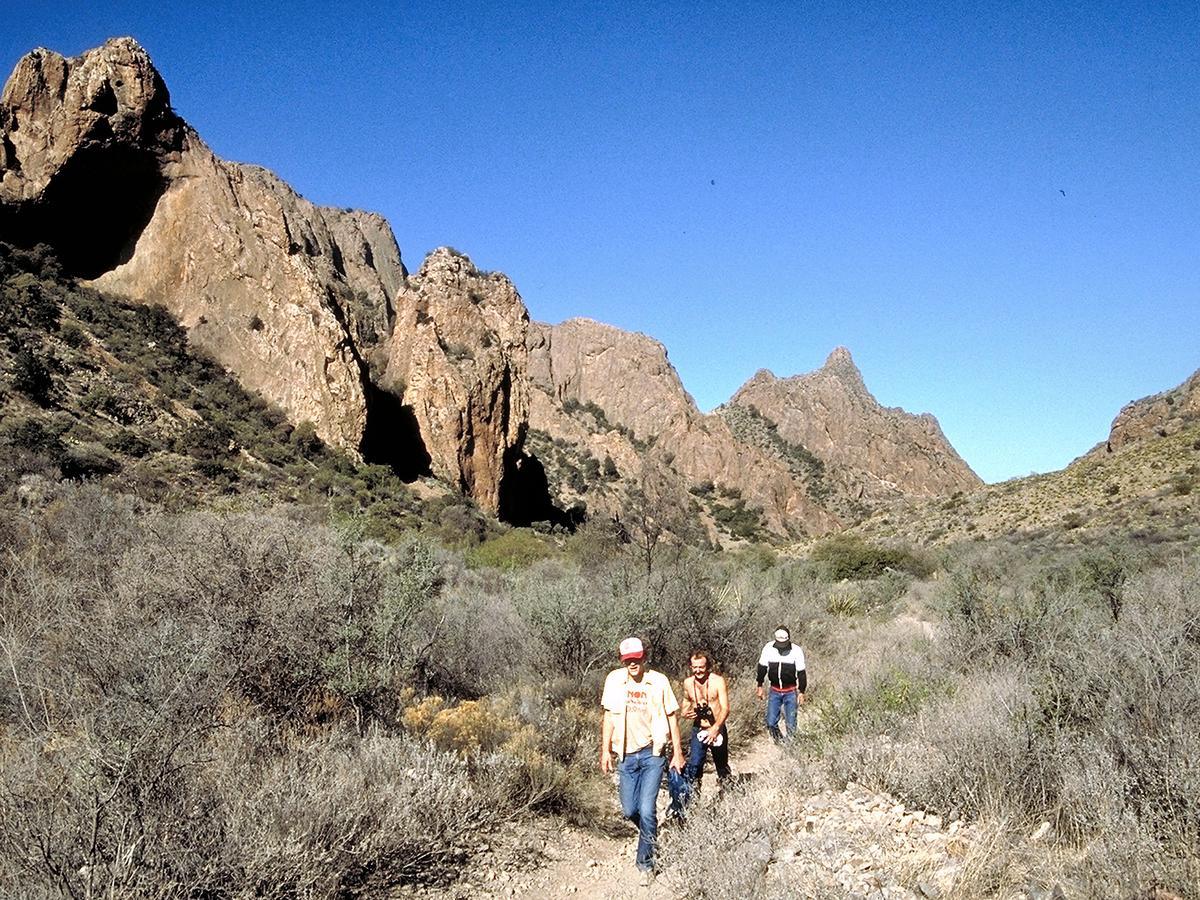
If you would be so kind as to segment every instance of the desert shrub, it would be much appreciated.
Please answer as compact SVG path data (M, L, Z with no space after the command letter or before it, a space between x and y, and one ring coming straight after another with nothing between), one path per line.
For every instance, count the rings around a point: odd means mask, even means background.
M512 570L527 567L537 561L550 555L552 551L543 540L527 529L514 529L486 540L468 553L468 559L472 565Z
M523 809L542 809L579 815L596 812L587 792L578 786L579 774L568 770L584 752L590 763L599 719L587 715L582 704L572 697L559 705L551 705L544 696L529 690L510 688L504 693L491 698L450 703L438 696L430 696L404 710L403 723L408 732L431 742L437 748L475 762L481 754L489 756L502 783L509 815Z
M522 803L569 807L564 769L578 742L574 712L552 727L553 714L528 697L512 700L513 744L493 758L476 752L466 759L391 737L403 686L417 681L420 665L435 669L443 638L458 625L442 595L442 562L419 542L393 548L277 515L168 514L98 490L57 487L43 510L27 520L13 520L0 570L0 672L0 887L66 895L136 895L168 888L186 896L218 896L248 888L264 896L375 891L390 885L437 879L470 857L479 835ZM463 646L450 639L451 654L463 658ZM526 740L530 727L539 733L535 747ZM490 611L476 606L477 625Z
M489 531L489 523L478 507L466 500L456 501L450 498L435 515L440 534L444 541L453 546L469 546L481 543L486 539Z
M61 431L50 422L39 417L19 417L15 416L6 420L0 428L0 433L5 441L16 447L50 457L58 457L65 449L61 439Z
M1026 559L1014 551L987 551L955 569L941 590L947 611L945 639L927 676L952 686L910 705L904 692L864 696L851 691L819 704L834 709L827 732L844 731L845 737L831 746L828 755L838 776L885 788L913 805L942 812L1004 820L1021 829L1048 820L1061 841L1088 849L1078 870L1097 896L1125 896L1152 883L1178 888L1191 882L1200 866L1195 848L1200 829L1200 767L1194 757L1200 742L1200 643L1194 623L1200 610L1200 582L1193 562L1113 576L1111 547L1077 557ZM1117 588L1122 592L1119 616L1094 592Z
M875 578L893 571L903 572L921 578L926 577L932 573L933 565L930 560L910 549L903 547L882 547L871 544L856 535L841 534L828 538L817 545L811 555L812 560L818 563L829 580L858 580Z
M103 446L93 443L83 443L68 447L59 460L59 466L64 478L73 479L83 479L101 477L120 470L120 463Z
M55 392L55 386L50 369L42 358L29 349L22 349L13 356L12 389L24 394L40 406L47 406L52 402Z
M663 868L674 894L711 900L736 900L747 897L794 896L796 888L793 884L777 895L769 881L769 869L776 847L783 841L783 827L794 799L810 788L803 774L780 772L765 776L773 782L760 791L736 789L717 804L693 807L686 823L680 828L661 831L657 855L658 864ZM706 848L701 857L697 856L696 847Z
M127 429L121 429L108 436L104 441L105 447L115 452L134 457L143 457L150 453L154 448L150 442L134 431Z
M729 505L715 504L712 508L713 519L733 537L749 541L758 540L764 535L765 525L760 508L747 507L745 499L738 497Z
M323 447L323 443L317 434L315 426L310 421L303 421L290 431L289 441L305 458L311 458L317 455Z
M538 659L552 661L556 669L580 683L589 676L610 667L620 640L639 627L635 605L630 598L619 595L608 595L597 589L593 581L548 561L531 568L514 583L515 603L520 617L538 648Z

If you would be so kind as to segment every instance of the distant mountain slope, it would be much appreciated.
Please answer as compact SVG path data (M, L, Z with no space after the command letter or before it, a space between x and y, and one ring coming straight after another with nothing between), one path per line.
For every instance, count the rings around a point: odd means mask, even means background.
M1097 534L1118 533L1151 540L1200 538L1200 423L1194 423L1165 437L1153 437L1125 444L1112 452L1093 452L1078 459L1063 470L1011 480L939 499L880 512L856 528L863 534L882 538L901 537L919 543L941 543L1002 537L1036 537L1053 534L1068 540L1089 539Z
M1113 421L1107 442L1092 452L1104 452L1118 450L1131 444L1176 433L1200 421L1200 369L1181 384L1173 388L1130 403L1123 407Z
M847 498L869 504L904 497L943 496L983 484L947 441L936 419L931 414L913 415L900 409L882 407L869 392L848 350L837 347L818 371L782 379L762 369L734 394L729 406L753 408L757 414L773 423L779 437L794 447L800 447L825 463L827 476Z
M545 433L553 442L586 448L586 453L611 459L619 471L632 480L625 488L593 496L588 507L615 514L631 488L644 491L647 483L676 509L692 507L717 538L721 533L745 539L765 530L780 536L822 533L840 525L836 517L806 494L785 466L737 440L721 418L701 414L686 391L659 341L586 319L573 319L556 326L534 324L530 330L531 427Z

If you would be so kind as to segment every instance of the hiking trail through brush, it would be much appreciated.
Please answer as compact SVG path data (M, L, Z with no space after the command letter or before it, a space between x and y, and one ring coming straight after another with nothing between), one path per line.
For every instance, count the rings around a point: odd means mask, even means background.
M748 868L758 870L758 892L763 896L903 900L942 897L970 861L981 836L975 827L910 810L889 796L852 784L840 791L798 792L784 752L765 735L758 735L740 754L735 746L731 762L738 791L746 791L779 826L770 841L763 837L760 848L751 847ZM636 834L633 825L619 818L615 786L612 791L612 813L593 829L545 822L535 823L502 850L488 846L483 863L473 867L456 886L420 892L421 896L443 898L521 897L575 900L579 898L668 900L696 894L691 885L676 872L663 873L648 886L641 885L634 864ZM699 801L701 805L724 802L716 799L715 778L709 769L704 782L710 787ZM664 787L659 800L660 835L677 824L666 822L667 794ZM527 867L513 869L513 859L525 859Z

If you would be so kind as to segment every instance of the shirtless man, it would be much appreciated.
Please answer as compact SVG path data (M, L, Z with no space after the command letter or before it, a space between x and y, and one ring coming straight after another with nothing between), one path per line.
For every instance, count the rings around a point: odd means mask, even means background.
M729 749L725 724L730 711L727 686L724 677L713 672L711 654L706 650L698 649L690 655L691 675L684 680L683 687L682 716L692 722L688 761L683 771L686 785L678 803L674 804L677 813L700 788L706 754L711 753L719 784L724 784L731 775L728 759Z

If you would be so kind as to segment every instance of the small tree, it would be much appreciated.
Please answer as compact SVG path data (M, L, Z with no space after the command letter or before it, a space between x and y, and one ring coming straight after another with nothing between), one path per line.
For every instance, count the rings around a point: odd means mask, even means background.
M13 387L41 406L48 406L52 398L54 385L50 370L42 360L29 349L19 351L14 358Z

